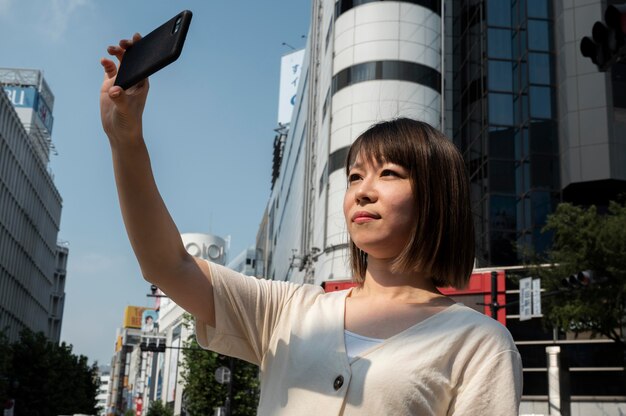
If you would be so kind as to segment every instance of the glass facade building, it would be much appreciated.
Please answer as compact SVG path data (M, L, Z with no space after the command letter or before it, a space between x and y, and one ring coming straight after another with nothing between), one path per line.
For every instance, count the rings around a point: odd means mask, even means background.
M547 215L553 211L560 199L558 128L556 108L555 66L551 1L543 0L518 1L514 0L458 1L453 2L453 80L453 118L452 123L453 139L462 151L469 168L472 187L472 201L477 233L477 261L479 265L506 265L518 263L525 250L543 251L549 243L549 235L540 233Z

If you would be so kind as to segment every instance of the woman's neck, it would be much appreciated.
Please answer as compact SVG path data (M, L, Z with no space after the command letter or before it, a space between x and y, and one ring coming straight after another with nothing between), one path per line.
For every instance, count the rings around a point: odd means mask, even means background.
M416 272L394 272L392 269L392 260L384 260L369 258L365 279L362 288L358 291L361 296L375 296L392 300L416 302L419 303L426 302L436 297L442 296L434 284L432 280L426 273Z

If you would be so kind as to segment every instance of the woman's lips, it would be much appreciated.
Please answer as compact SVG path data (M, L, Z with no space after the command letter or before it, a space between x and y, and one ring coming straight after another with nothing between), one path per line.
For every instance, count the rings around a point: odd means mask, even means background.
M355 223L364 223L373 221L378 219L381 217L377 214L376 214L366 211L359 211L352 215L352 221Z

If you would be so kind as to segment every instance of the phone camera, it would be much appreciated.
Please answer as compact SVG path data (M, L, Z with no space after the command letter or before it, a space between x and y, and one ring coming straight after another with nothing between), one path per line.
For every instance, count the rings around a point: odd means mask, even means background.
M173 32L174 34L178 32L181 26L182 22L182 16L179 16L175 22L175 23L172 34Z

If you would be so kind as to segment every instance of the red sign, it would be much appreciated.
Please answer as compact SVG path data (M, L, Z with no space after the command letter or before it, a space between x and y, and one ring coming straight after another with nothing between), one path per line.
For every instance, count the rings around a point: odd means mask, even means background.
M141 416L142 413L143 401L142 397L137 397L135 401L136 407L136 416Z

